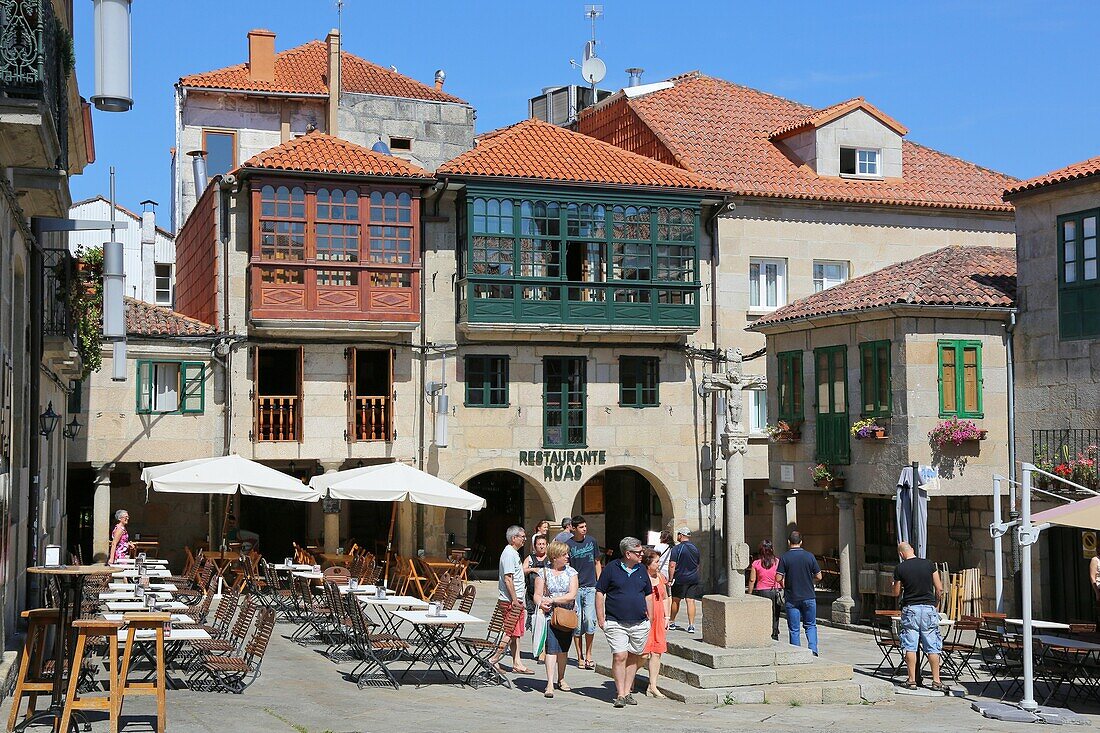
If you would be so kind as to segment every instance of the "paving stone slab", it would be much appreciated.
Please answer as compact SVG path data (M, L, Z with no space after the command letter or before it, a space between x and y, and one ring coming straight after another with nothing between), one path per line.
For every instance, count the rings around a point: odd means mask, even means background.
M865 679L860 679L858 682L860 690L860 694L863 701L874 703L891 699L895 694L895 688L893 684L885 680Z
M776 679L777 683L797 683L851 680L853 676L853 668L849 665L822 661L818 661L810 664L800 665L785 665L775 667Z
M1013 705L1003 703L980 700L972 703L972 708L987 718L1008 722L1034 723L1040 721L1038 716Z
M1035 714L1040 718L1042 722L1049 724L1066 725L1091 725L1091 722L1085 717L1069 709L1045 706L1041 706L1035 710Z

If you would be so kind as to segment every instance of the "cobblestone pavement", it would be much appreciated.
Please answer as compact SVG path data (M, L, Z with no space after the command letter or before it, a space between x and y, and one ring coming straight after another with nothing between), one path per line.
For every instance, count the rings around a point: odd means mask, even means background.
M709 731L844 731L904 731L908 733L955 731L1031 731L1034 726L990 721L971 711L968 699L897 696L892 701L870 705L741 705L719 706L689 705L637 696L638 706L614 710L611 680L571 666L566 677L574 692L543 698L543 668L528 660L536 675L515 677L516 689L428 685L418 689L411 683L398 690L370 688L360 690L341 676L353 664L333 664L314 647L303 647L283 639L294 627L279 623L263 666L263 674L242 696L184 690L168 692L168 730L172 733L224 732L291 733L471 733L560 728L603 731L636 730L690 733ZM822 627L819 642L825 659L873 667L880 657L870 635ZM151 730L153 700L139 698L124 707L123 733L140 733ZM488 619L495 594L495 583L479 583L475 615ZM106 721L93 720L92 733L107 732ZM597 633L597 656L607 656L606 647ZM8 704L2 710L6 721Z

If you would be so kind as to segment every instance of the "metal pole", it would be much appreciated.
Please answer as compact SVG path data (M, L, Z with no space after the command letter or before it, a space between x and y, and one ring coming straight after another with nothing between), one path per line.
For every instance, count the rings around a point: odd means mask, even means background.
M1021 523L1017 530L1021 549L1022 578L1021 589L1022 594L1023 646L1023 697L1020 702L1020 708L1031 711L1038 707L1034 697L1032 612L1032 579L1031 546L1036 538L1031 520L1031 490L1033 465L1025 462L1022 466L1023 472L1023 488L1021 494L1021 508L1022 514Z
M1003 534L998 529L993 535L995 582L995 609L997 613L1004 613L1003 580L1004 571L1003 564ZM993 483L993 525L998 527L1001 523L1001 476L994 476Z

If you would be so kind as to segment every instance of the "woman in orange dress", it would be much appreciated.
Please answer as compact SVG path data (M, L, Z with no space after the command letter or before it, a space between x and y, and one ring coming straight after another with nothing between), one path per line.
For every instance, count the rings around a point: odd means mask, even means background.
M656 687L660 668L661 655L667 651L666 634L667 618L664 601L668 594L667 586L668 581L659 571L661 553L651 549L646 551L643 557L643 563L648 573L653 589L653 616L650 620L650 628L649 637L643 650L643 654L649 654L648 666L649 684L645 695L661 699L665 697Z

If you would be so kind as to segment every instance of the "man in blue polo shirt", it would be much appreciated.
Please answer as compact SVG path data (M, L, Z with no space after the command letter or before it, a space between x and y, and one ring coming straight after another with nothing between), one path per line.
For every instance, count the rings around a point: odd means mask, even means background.
M820 568L815 556L802 548L803 535L797 530L791 532L788 539L789 549L781 558L777 570L776 577L784 589L784 593L790 645L800 646L800 624L805 627L808 646L816 657L818 653L816 617L816 595L815 582L820 580L822 576Z
M616 687L615 708L638 704L632 694L635 678L641 655L648 639L653 609L652 586L648 574L640 563L643 549L640 539L625 536L619 544L623 560L611 562L601 574L596 584L596 619L605 636L613 655L612 671Z

